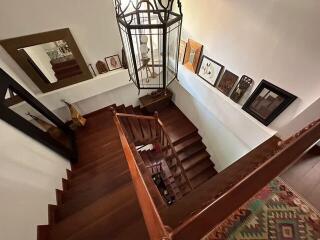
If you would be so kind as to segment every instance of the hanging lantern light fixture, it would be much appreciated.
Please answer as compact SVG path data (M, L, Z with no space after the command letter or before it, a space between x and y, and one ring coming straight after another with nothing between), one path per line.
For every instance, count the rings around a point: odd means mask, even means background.
M182 18L181 2L178 0L175 6L175 0L114 0L116 16L124 49L126 54L130 78L139 89L166 89L168 85L176 79L178 71L179 50L181 34Z

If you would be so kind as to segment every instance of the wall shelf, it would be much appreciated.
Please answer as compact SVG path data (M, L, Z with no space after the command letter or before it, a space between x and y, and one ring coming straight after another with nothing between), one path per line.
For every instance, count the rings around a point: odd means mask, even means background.
M65 104L60 101L65 100L71 103L75 103L108 91L130 84L129 79L128 71L125 69L119 69L103 74L99 75L89 80L85 81L59 89L46 93L36 94L35 97L50 110L54 111L60 108L65 107ZM30 107L24 102L22 102L11 107L11 109L23 116L27 112L28 112Z
M216 118L236 136L247 145L251 148L253 148L260 144L275 134L276 134L276 131L270 128L265 126L257 120L242 110L241 106L233 101L218 90L204 81L198 76L187 69L182 65L179 65L179 84L211 113Z

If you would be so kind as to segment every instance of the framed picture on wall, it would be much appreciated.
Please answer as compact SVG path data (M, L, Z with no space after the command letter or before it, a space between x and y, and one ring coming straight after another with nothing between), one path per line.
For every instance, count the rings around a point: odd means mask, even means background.
M243 110L247 112L265 125L267 126L287 108L297 97L294 95L280 88L265 80L262 80L258 87L256 89L247 101L243 107Z
M179 51L179 63L181 63L182 65L185 56L186 46L187 46L187 42L183 40L180 40Z
M224 68L225 67L221 64L213 60L206 56L202 56L201 62L199 65L197 73L199 77L200 77L208 83L213 86L215 86L216 83L220 78L223 72Z
M114 56L107 57L106 56L105 61L107 65L109 71L111 71L122 68L122 66L119 55L112 55Z
M253 85L254 81L249 77L245 75L243 75L240 80L238 84L237 84L230 97L234 102L238 103L242 98L251 86Z
M220 81L216 84L216 88L227 96L229 96L230 93L233 88L238 80L238 76L228 70L226 70L223 75Z
M186 50L183 65L191 71L195 73L196 73L197 69L203 49L203 45L202 45L199 43L190 39L189 38L186 48Z

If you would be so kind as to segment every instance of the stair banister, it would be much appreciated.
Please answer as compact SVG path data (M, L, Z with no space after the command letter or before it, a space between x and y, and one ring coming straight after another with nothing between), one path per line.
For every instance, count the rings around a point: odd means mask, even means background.
M195 189L193 194L188 195L177 204L163 210L159 213L154 204L152 205L153 215L151 218L144 214L146 225L152 224L149 233L156 228L161 229L160 234L164 236L157 239L165 239L186 240L201 239L218 224L230 215L255 194L283 171L295 162L309 149L320 140L320 118L306 127L287 140L273 145L273 151L267 154L263 153L265 157L243 157L223 171L209 180L199 188ZM151 117L136 115L132 115L115 113L115 117L119 116L152 120L156 119L157 134L161 142L167 141L168 146L174 150L174 148L170 138L163 140L168 136L162 122L157 116ZM140 202L143 213L148 207L141 202ZM126 158L135 163L133 155ZM122 141L128 141L122 131ZM117 126L121 127L120 121L117 117ZM195 208L190 215L190 206ZM168 231L164 223L173 230ZM271 142L278 138L272 138ZM157 220L152 220L154 216ZM152 202L151 197L148 201ZM175 218L179 215L179 219ZM263 144L261 148L264 149ZM256 149L260 149L260 146Z
M252 160L252 165L246 167L241 163L242 159L232 165L217 175L206 183L198 194L196 189L193 196L188 195L195 200L194 202L188 201L188 196L182 200L187 204L193 204L197 205L196 198L201 200L201 194L207 194L207 196L211 196L211 200L206 202L202 202L202 206L193 214L186 217L184 221L174 225L169 219L180 211L173 206L170 210L172 214L164 216L164 221L173 227L172 238L176 240L200 239L204 236L217 225L240 207L273 179L278 176L286 169L293 164L320 140L320 136L320 119L312 123L289 139L279 144L281 147L272 152L266 161ZM228 180L233 172L239 176L230 181ZM244 164L250 165L250 161Z
M124 152L129 168L132 179L137 195L138 199L144 218L146 226L148 230L149 236L151 240L171 240L170 235L163 222L161 218L154 202L144 180L141 172L136 161L132 150L126 137L123 129L119 120L118 115L114 110L114 121L118 130L120 138Z

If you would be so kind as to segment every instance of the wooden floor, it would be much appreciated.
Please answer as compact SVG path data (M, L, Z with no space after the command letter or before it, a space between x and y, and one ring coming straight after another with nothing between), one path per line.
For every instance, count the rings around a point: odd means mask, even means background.
M320 147L315 146L299 160L296 164L289 168L286 172L281 175L281 178L286 182L298 193L308 201L315 207L320 211Z

